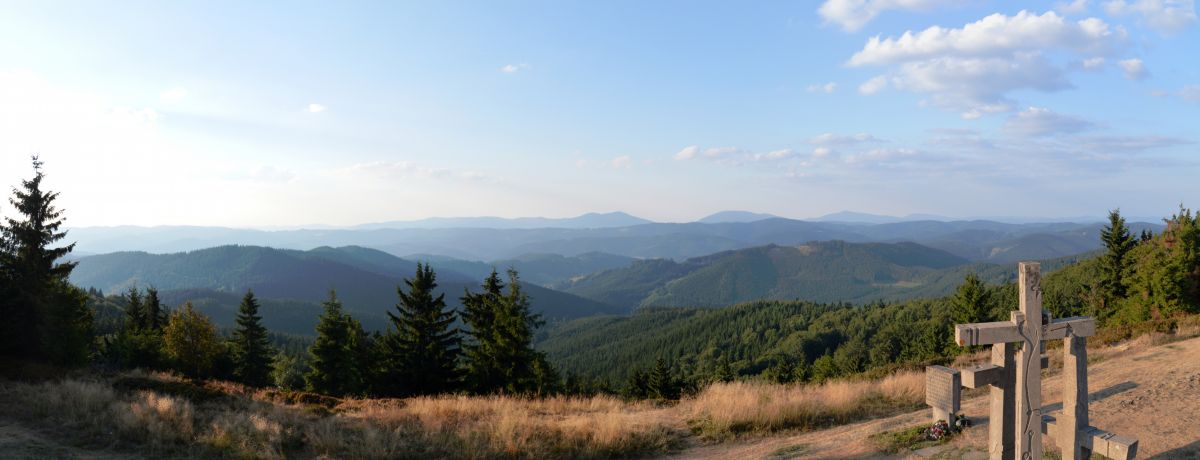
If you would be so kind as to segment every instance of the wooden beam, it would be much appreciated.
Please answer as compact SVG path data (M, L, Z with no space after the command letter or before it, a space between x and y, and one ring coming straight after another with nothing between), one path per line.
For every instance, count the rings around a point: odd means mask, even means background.
M955 341L960 346L989 345L999 343L1013 343L1025 341L1012 321L1004 321L959 325L955 325ZM1042 340L1054 340L1063 339L1070 335L1078 337L1087 337L1095 334L1096 327L1094 318L1080 317L1072 317L1054 320L1049 324L1042 326Z
M1092 426L1088 426L1078 431L1078 441L1082 447L1089 449L1094 453L1116 460L1130 460L1135 458L1138 446L1138 440L1130 437L1114 434ZM1059 428L1057 418L1045 414L1042 418L1042 433L1053 438L1057 438Z
M981 388L989 385L998 386L1005 374L1005 367L994 364L977 364L974 367L960 370L961 375L962 385L967 388ZM1041 356L1041 368L1046 369L1049 365L1049 356ZM1008 345L1006 344L996 344L996 346L1001 345Z

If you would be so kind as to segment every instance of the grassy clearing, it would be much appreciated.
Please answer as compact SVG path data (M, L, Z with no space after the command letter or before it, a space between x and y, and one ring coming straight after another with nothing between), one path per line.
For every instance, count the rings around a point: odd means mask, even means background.
M75 445L108 449L135 449L137 453L155 457L313 458L604 458L637 456L665 452L676 447L686 433L670 427L670 420L659 415L662 410L650 404L628 403L608 397L528 399L505 397L444 397L401 400L337 400L318 396L318 403L289 404L280 400L310 398L271 391L256 391L226 383L195 384L164 374L143 374L110 379L70 379L32 383L0 381L0 415L20 420Z
M901 372L879 380L869 381L836 381L818 385L778 385L755 382L737 382L712 385L694 397L680 402L680 410L688 416L693 431L707 439L725 439L742 433L775 431L785 429L813 429L851 422L861 419L888 415L919 408L924 398L924 374L917 372Z

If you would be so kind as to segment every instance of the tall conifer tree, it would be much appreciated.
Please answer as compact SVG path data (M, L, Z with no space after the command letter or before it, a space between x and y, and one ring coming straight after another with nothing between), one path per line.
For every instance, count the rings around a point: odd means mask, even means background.
M461 316L467 328L467 336L462 345L466 374L466 382L469 389L477 393L488 394L503 389L502 372L497 358L496 313L503 301L504 284L494 268L482 285L483 292L477 294L467 291L461 299L463 309Z
M1101 232L1101 238L1107 251L1101 260L1101 274L1100 285L1107 305L1114 301L1125 297L1128 285L1125 279L1128 271L1129 262L1126 257L1136 244L1136 243L1118 209L1109 212L1109 223Z
M241 382L248 385L259 387L271 384L271 365L274 352L271 348L266 328L262 324L262 319L259 313L259 304L252 291L247 291L241 302L236 320L237 327L233 334L232 343L233 374Z
M980 322L988 319L991 302L991 293L976 273L969 273L962 284L958 287L951 300L952 308L951 316L953 321L958 324L964 324Z
M501 373L504 391L513 394L525 394L534 391L538 386L535 360L544 359L541 353L533 349L533 331L544 323L538 315L531 312L528 297L522 288L517 271L511 267L508 271L508 290L496 305L494 321L495 354L496 364Z
M74 262L57 262L73 250L74 244L52 247L65 237L62 212L53 205L59 194L41 189L44 178L41 161L33 155L34 178L21 182L21 189L14 188L10 201L21 218L6 218L2 229L11 289L3 322L7 328L0 331L0 351L31 357L43 357L60 364L77 365L87 361L90 357L92 337L92 315L86 304L86 294L68 282L68 277L75 266Z
M324 311L316 327L317 337L309 350L310 370L305 376L306 388L310 391L337 396L341 396L359 392L358 384L360 378L356 370L354 352L350 347L350 336L349 317L343 313L341 302L336 298L336 293L331 291L329 300L323 303Z
M443 293L434 297L434 290L437 286L435 273L430 266L418 263L414 278L404 280L409 290L397 289L399 300L395 314L388 312L393 328L385 338L386 361L383 379L386 393L399 396L436 394L456 390L459 383L458 358L460 353L458 329L451 327L455 319L454 310L447 310Z

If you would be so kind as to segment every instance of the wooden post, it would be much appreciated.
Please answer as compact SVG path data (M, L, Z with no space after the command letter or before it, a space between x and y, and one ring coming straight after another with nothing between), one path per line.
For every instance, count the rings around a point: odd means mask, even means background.
M991 364L1002 368L998 381L992 384L989 389L990 404L989 421L989 460L1014 460L1014 400L1015 374L1013 370L1015 365L1015 356L1014 347L1007 343L997 343L992 346L991 353Z
M1043 456L1041 437L1041 383L1040 346L1042 339L1042 298L1040 272L1040 264L1036 262L1019 262L1019 312L1013 312L1012 320L1017 326L1017 331L1021 338L1022 345L1016 356L1015 371L1015 421L1015 457L1023 460L1041 460Z
M1063 409L1058 421L1059 427L1057 443L1060 448L1063 460L1088 460L1091 456L1091 450L1083 446L1079 434L1089 427L1087 369L1086 338L1069 334L1064 340L1064 361L1062 378L1063 384Z

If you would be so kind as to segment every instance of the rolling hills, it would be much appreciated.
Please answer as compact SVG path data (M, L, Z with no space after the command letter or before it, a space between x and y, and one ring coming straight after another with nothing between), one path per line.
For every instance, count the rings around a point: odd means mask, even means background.
M82 257L70 280L78 286L99 288L112 294L132 287L156 287L170 304L191 300L221 323L232 315L243 292L251 288L267 305L264 310L284 313L282 317L265 318L277 331L311 334L319 302L327 299L330 289L336 289L347 310L356 313L367 328L383 328L384 313L396 304L396 289L403 278L412 276L416 264L379 251L356 247L333 248L323 247L308 251L285 250L250 246L223 246L183 253L163 254L128 252ZM603 314L621 313L625 310L591 300L525 283L534 311L553 321ZM455 307L465 289L476 289L483 279L437 268L439 291L446 294L446 303Z

